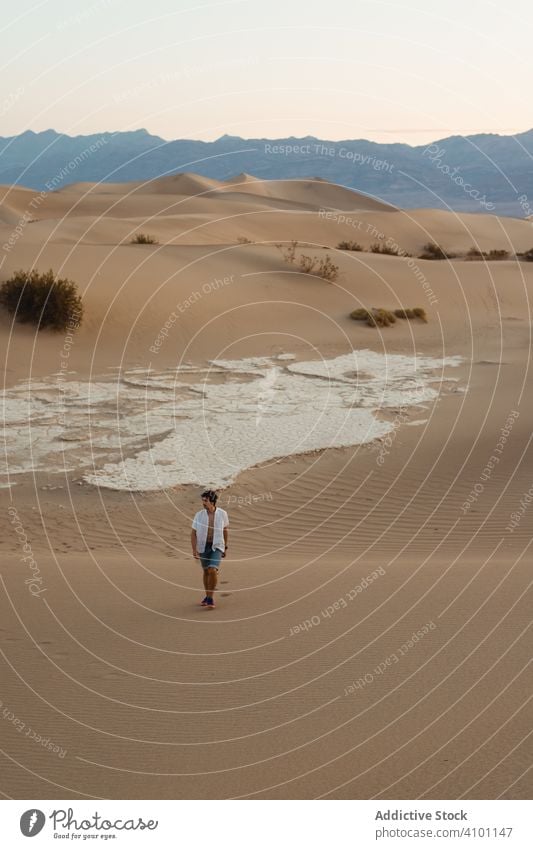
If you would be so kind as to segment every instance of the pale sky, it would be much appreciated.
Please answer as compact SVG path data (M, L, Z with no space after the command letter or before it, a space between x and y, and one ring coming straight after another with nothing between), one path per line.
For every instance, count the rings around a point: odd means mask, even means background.
M230 0L213 3L199 0L19 0L4 9L0 31L2 35L2 92L0 96L0 136L10 136L28 129L38 131L51 128L72 135L144 128L164 138L215 139L224 134L269 138L312 135L333 140L356 138L422 144L448 135L481 132L517 133L533 127L530 65L533 17L529 0L506 0L505 4L484 0L389 0Z

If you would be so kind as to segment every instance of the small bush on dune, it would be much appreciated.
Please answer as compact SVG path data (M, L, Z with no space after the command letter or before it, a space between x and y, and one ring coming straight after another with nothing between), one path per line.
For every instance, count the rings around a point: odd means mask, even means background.
M355 241L351 241L343 241L339 242L337 248L341 250L358 251L362 251L363 249L361 245Z
M378 254L402 257L410 257L412 256L409 252L402 250L397 244L389 244L385 242L378 242L371 243L370 248L370 252Z
M239 236L237 240L239 244L251 244L253 243L252 240L246 237L242 236Z
M331 282L337 279L339 272L339 267L335 265L329 255L323 258L317 257L311 257L304 255L300 255L298 262L299 270L304 273L313 274ZM293 265L296 261L296 254L298 246L298 241L294 240L290 242L289 247L284 247L280 244L275 245L281 252L285 261Z
M302 255L299 260L299 267L302 272L307 273L312 273L316 266L318 261L316 257L314 258L304 255Z
M57 331L63 330L73 323L80 324L83 316L83 305L75 283L67 278L56 278L52 269L45 273L39 273L36 269L28 272L22 270L15 272L13 276L0 287L0 302L19 322L36 324L39 330L47 327Z
M410 319L415 318L414 310L410 308L403 308L394 310L394 314L399 318L406 319Z
M390 326L396 322L396 317L392 312L383 308L373 308L369 310L365 308L358 308L350 313L350 317L355 320L365 321L368 326Z
M521 257L526 261L533 262L533 248L531 248L524 252L516 255Z
M158 244L158 240L154 237L147 234L140 233L135 235L133 239L131 240L131 244Z
M320 260L316 274L327 281L335 281L338 277L339 271L339 267L334 263L328 254L325 258Z
M358 308L350 313L350 317L354 320L365 320L372 314L365 308Z
M509 252L504 249L492 249L488 252L483 252L474 247L470 248L465 257L466 260L474 261L477 260L486 260L490 261L505 260L509 258Z
M392 312L383 308L373 308L372 312L372 316L374 320L374 324L385 327L390 326L396 322L396 318Z
M423 253L419 257L420 259L433 260L442 260L454 258L456 255L445 251L436 243L429 242L422 247Z
M339 271L339 267L333 263L331 258L328 254L325 258L313 257L302 255L299 261L299 267L302 272L313 274L331 282L337 279Z
M373 309L368 315L366 319L366 325L374 327L387 327L394 323L396 319L393 321L390 320L390 314L387 310L381 309Z
M376 242L370 245L370 252L382 254L387 255L398 255L398 250L383 243Z
M390 326L396 323L397 318L408 319L413 319L418 318L427 323L427 316L424 308L401 308L391 311L384 308L373 308L369 310L365 308L358 308L350 313L350 318L356 320L365 321L368 326L374 326L385 327Z
M296 256L296 252L298 245L298 240L292 240L287 247L279 243L275 246L280 250L285 261L291 264L295 262Z
M406 319L410 319L419 318L427 324L427 316L426 311L422 308L402 308L394 310L394 314L399 318Z

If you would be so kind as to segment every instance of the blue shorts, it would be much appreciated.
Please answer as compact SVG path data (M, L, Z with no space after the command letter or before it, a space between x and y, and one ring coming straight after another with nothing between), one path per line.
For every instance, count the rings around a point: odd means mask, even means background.
M203 553L200 554L201 563L203 568L219 568L220 562L222 557L222 553L220 549L213 549L210 543L207 543Z

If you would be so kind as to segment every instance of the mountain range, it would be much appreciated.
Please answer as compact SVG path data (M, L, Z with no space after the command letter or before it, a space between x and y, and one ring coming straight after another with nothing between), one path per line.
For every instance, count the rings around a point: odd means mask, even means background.
M465 212L484 212L523 218L533 214L533 129L514 136L488 134L453 136L422 146L377 143L366 140L330 141L311 136L270 139L224 135L212 142L188 139L167 140L143 130L71 136L51 130L36 133L30 130L16 136L0 138L0 184L15 184L41 191L61 190L71 183L145 181L180 172L192 172L223 181L245 171L264 180L321 178L404 208L443 208Z

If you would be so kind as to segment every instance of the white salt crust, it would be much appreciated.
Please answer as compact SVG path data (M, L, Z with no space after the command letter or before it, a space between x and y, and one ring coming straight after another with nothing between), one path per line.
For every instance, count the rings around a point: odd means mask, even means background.
M206 367L188 365L161 372L144 369L119 370L116 375L91 382L65 379L64 373L36 381L26 381L0 394L0 407L4 425L5 454L0 459L0 486L6 486L12 476L30 472L82 471L85 482L117 490L140 491L159 490L187 484L228 487L242 471L277 458L323 449L365 444L392 431L395 423L379 420L376 414L382 408L412 407L433 401L439 393L434 384L454 380L442 375L445 368L458 366L463 358L455 356L439 359L417 355L412 357L361 350L329 360L288 362L294 355L213 361Z

